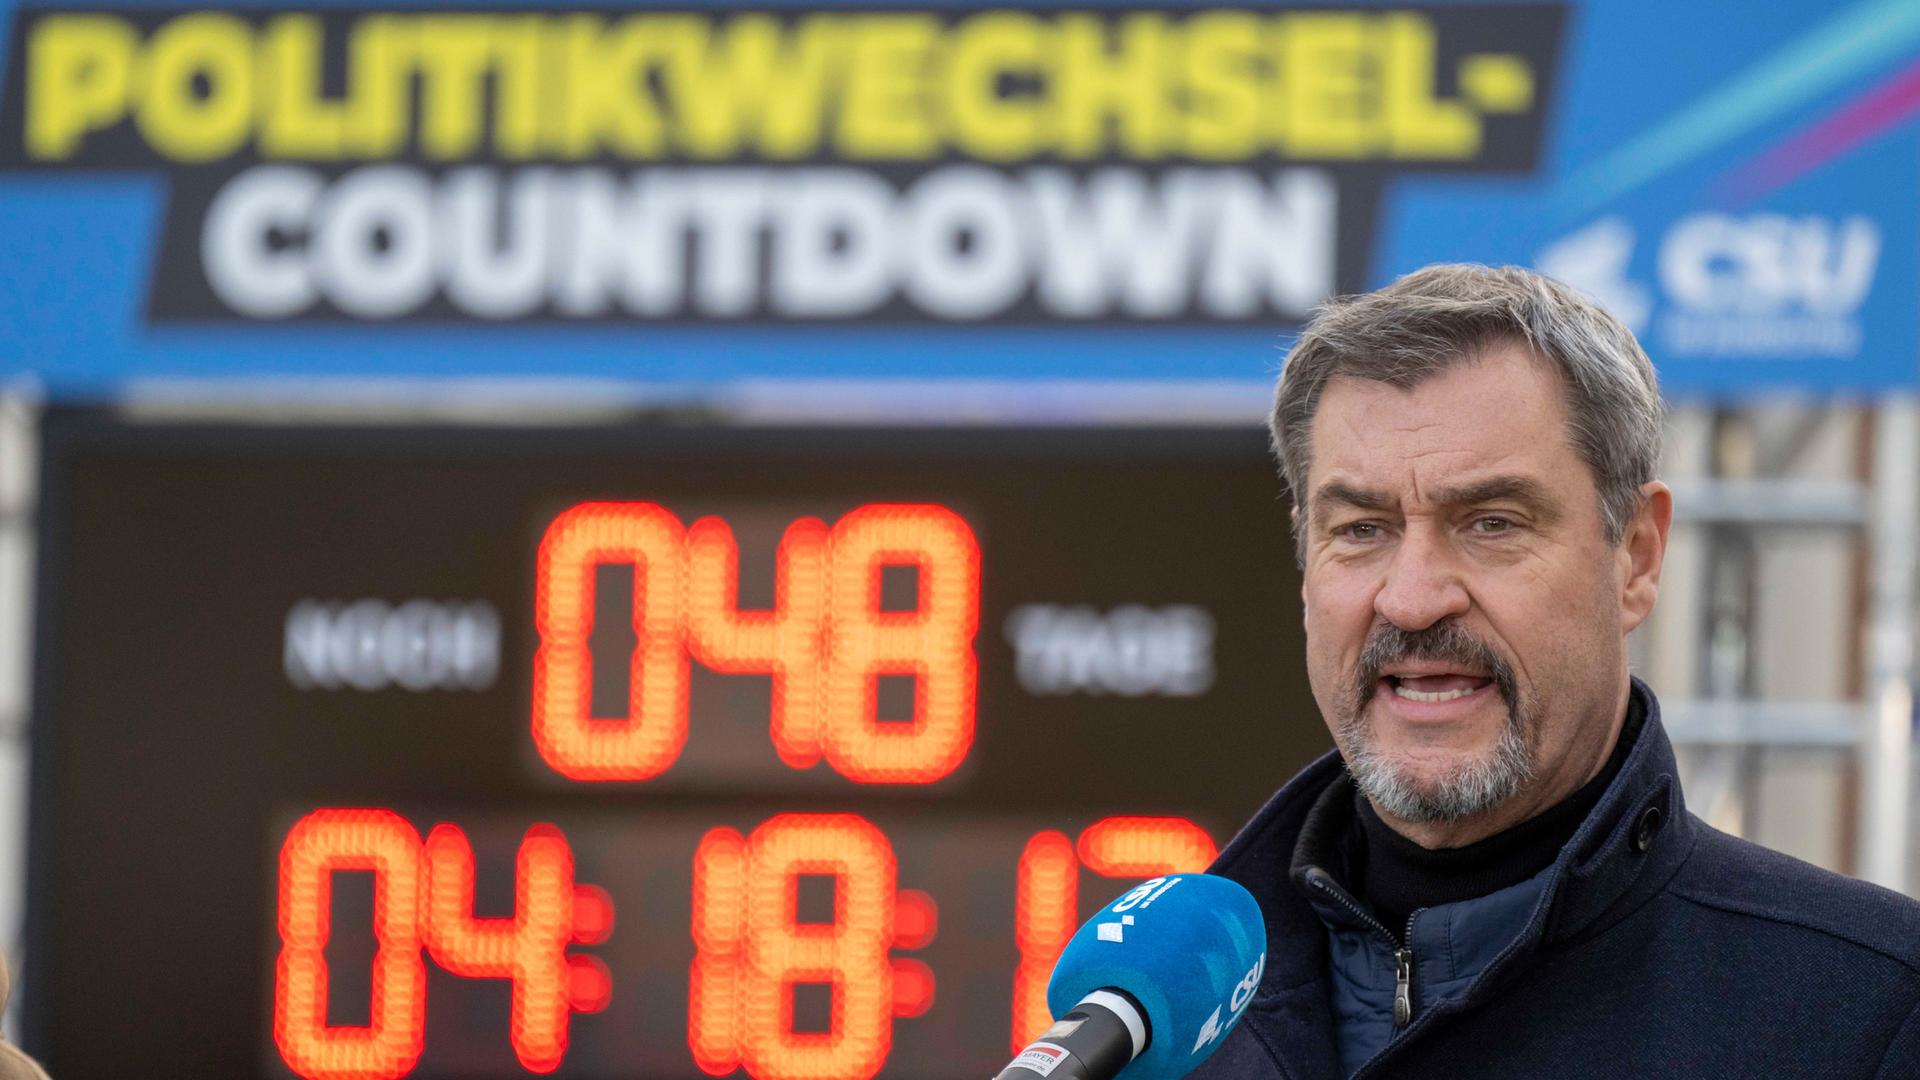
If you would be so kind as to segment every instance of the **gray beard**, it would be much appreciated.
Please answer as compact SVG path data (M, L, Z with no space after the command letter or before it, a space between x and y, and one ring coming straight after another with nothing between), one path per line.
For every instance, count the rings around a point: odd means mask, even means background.
M1358 789L1380 814L1406 821L1424 823L1451 823L1487 812L1520 792L1533 777L1532 756L1517 712L1509 710L1509 719L1491 752L1432 786L1418 786L1371 745L1371 729L1364 716L1355 716L1341 726L1347 767Z
M1451 823L1489 811L1520 792L1535 776L1529 734L1536 729L1534 703L1521 697L1512 669L1501 656L1450 619L1418 631L1404 631L1383 620L1369 636L1350 686L1346 714L1341 720L1338 740L1355 785L1380 814L1418 823ZM1418 659L1462 662L1487 670L1506 704L1508 721L1490 752L1434 785L1418 786L1372 745L1372 729L1365 710L1379 688L1380 671L1393 662Z

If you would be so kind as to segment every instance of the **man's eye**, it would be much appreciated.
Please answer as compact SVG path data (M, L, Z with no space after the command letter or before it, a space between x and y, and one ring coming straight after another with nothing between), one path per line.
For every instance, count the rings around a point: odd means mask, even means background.
M1362 540L1370 540L1376 538L1379 533L1379 525L1368 522L1356 522L1335 529L1337 534L1351 539Z
M1484 516L1474 520L1472 528L1475 532L1482 535L1495 535L1511 531L1513 527L1512 520L1497 516Z

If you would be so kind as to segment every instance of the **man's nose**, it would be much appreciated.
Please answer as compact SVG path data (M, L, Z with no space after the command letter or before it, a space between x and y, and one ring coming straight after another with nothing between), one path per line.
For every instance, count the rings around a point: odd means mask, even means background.
M1444 542L1422 534L1423 530L1410 530L1397 547L1375 600L1375 612L1403 631L1423 630L1446 618L1464 615L1472 604L1456 556Z

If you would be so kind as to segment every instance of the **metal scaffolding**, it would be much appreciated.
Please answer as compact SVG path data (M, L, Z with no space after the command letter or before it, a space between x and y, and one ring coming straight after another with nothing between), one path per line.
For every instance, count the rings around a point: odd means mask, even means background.
M1858 414L1872 441L1852 481L1785 475L1819 426L1837 414L1833 407L1808 407L1781 431L1762 435L1746 413L1713 410L1703 448L1706 476L1674 482L1677 527L1698 530L1703 547L1700 571L1688 585L1697 590L1694 696L1666 701L1662 707L1675 743L1690 750L1689 788L1703 814L1730 793L1754 791L1763 752L1775 749L1825 750L1849 755L1859 793L1847 868L1863 879L1910 892L1915 580L1915 539L1920 527L1920 410L1912 397L1898 397ZM1761 696L1756 659L1759 555L1776 537L1808 530L1837 531L1851 539L1864 584L1854 626L1833 625L1829 632L1859 641L1860 675L1856 700L1779 701ZM1846 813L1845 798L1832 810L1837 820Z

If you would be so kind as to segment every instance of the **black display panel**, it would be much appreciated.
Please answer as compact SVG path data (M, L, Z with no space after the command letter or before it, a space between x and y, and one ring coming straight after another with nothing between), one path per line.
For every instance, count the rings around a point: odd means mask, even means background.
M1299 593L1282 490L1257 430L772 430L693 426L515 429L140 424L81 409L45 417L24 1039L56 1076L783 1077L982 1077L1031 1032L1051 953L1083 916L1139 878L1198 868L1274 787L1329 744L1304 682Z

